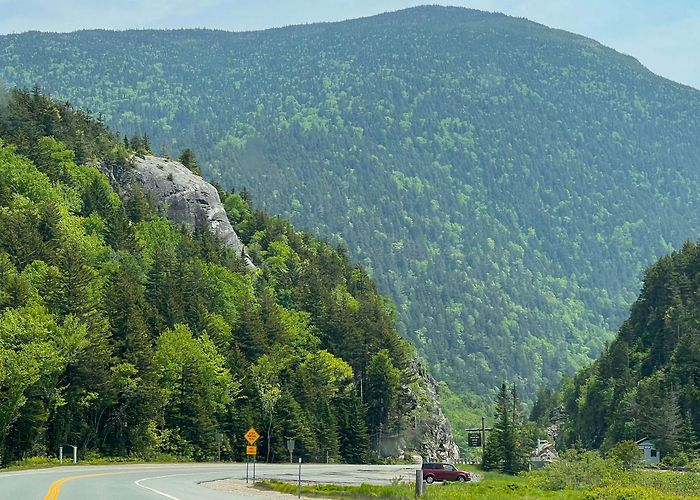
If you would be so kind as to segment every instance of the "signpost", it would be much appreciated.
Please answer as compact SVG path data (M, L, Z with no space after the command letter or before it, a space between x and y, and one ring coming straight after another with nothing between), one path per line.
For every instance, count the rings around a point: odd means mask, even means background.
M216 432L216 439L218 451L218 460L220 463L221 459L221 447L223 439L223 436L221 432Z
M246 448L246 484L248 481L248 471L249 457L252 456L253 458L253 483L255 483L255 466L256 462L257 448L254 444L258 440L260 436L258 432L252 427L244 434L244 437L249 444Z
M468 447L482 447L482 462L486 438L486 432L493 429L485 427L485 419L483 416L482 419L481 428L469 429L465 429L468 433Z
M74 445L65 445L73 448L73 464L77 463L77 449L78 447ZM59 446L59 460L62 465L63 462L63 455L64 457L63 450L63 446Z
M295 445L295 440L292 438L287 438L286 443L290 456L290 463L293 463L293 452Z

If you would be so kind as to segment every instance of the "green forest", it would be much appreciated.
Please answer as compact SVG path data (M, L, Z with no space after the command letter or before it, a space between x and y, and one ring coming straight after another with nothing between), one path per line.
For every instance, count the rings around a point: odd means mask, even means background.
M59 445L78 444L82 457L92 454L156 459L166 457L202 460L216 458L221 441L223 459L243 459L244 432L252 425L260 431L259 454L261 461L286 458L285 437L296 438L296 454L307 460L329 459L353 463L377 460L377 434L396 435L422 418L421 383L411 368L416 350L397 333L392 302L378 294L375 284L344 252L251 205L247 193L222 192L228 214L258 268L251 270L205 228L174 225L163 217L150 198L135 184L122 200L96 166L100 164L130 167L131 150L96 118L65 103L54 101L37 91L13 90L3 93L0 105L0 465L28 457L56 455Z
M562 376L590 363L613 337L634 297L645 266L700 233L700 143L700 92L655 76L635 60L589 39L516 18L458 8L422 7L357 20L243 33L203 30L82 31L68 34L28 33L0 37L0 80L29 89L35 85L92 113L124 134L147 134L156 153L175 155L191 146L204 176L239 194L246 188L259 206L348 250L342 261L360 263L376 281L379 290L395 300L399 332L414 342L435 375L448 384L449 408L481 403L505 379L516 382L524 399L530 401L542 385L556 385Z
M700 459L700 341L697 331L700 320L700 244L687 242L679 250L662 258L646 270L641 292L614 340L608 344L598 360L561 384L558 392L542 391L533 411L533 419L545 425L559 423L561 427L560 441L564 445L608 450L623 440L652 439L664 459L672 465L684 465L689 461Z

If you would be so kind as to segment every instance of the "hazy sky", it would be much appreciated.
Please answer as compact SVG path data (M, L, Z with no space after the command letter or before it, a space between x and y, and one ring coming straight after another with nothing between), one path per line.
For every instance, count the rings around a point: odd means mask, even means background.
M0 33L22 32L27 30L60 31L95 28L113 29L203 27L224 29L234 31L255 30L294 24L339 20L370 15L436 1L388 0L125 0L114 2L92 0L0 0ZM438 3L502 12L591 37L617 50L634 56L653 71L673 80L700 88L700 0L454 0Z

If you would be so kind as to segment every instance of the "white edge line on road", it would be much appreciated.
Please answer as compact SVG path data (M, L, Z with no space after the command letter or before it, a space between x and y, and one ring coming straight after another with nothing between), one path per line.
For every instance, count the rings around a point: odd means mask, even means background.
M167 475L152 477L144 478L134 481L134 485L135 484L140 487L151 491L155 493L170 499L173 500L181 500L176 497L172 496L168 494L147 486L141 484L141 481L144 481L157 479L171 477L179 475L177 474L170 474L172 475Z
M164 475L144 478L134 481L134 485L135 484L140 487L154 492L158 494L168 498L172 500L180 500L179 498L172 496L168 494L147 486L141 484L142 481L146 481L171 477L184 476L199 475L206 471L197 471L199 472L181 473ZM197 483L206 482L210 481L212 480L208 480Z

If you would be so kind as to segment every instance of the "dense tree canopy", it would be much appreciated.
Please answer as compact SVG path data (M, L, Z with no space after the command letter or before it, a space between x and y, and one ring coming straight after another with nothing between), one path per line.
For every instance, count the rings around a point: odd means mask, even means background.
M700 321L699 293L700 245L686 242L680 250L660 259L646 271L641 293L631 309L629 318L623 323L616 338L608 345L598 360L561 385L558 401L545 391L541 393L537 408L544 408L562 403L564 412L562 442L568 445L579 444L587 447L609 449L620 442L650 437L663 456L679 452L696 456L700 449L697 437L700 432L700 337L697 332Z
M408 369L415 350L396 332L392 305L380 295L366 272L351 264L345 253L306 233L298 232L287 222L256 209L239 194L226 193L226 207L258 267L253 272L205 228L179 227L164 219L144 192L134 185L122 201L95 164L117 162L129 169L127 145L88 115L34 92L12 91L0 111L0 464L33 455L55 455L60 444L77 443L82 452L154 458L164 453L202 460L217 456L219 435L223 436L223 458L242 458L244 431L253 424L262 432L261 455L271 461L286 457L285 436L297 438L296 452L310 461L328 455L336 460L359 462L376 458L375 434L379 425L395 436L406 428L415 408L395 404L421 384ZM377 377L391 377L389 385L376 386Z
M489 394L504 379L516 381L527 399L545 382L551 383L594 358L621 322L645 266L700 230L696 214L700 209L700 92L656 77L637 62L591 40L520 19L457 8L423 7L359 20L246 33L199 30L109 32L86 31L69 34L28 33L0 37L0 79L29 88L36 84L85 108L99 111L107 122L130 134L147 134L155 151L174 155L192 146L203 174L229 189L251 188L266 209L346 247L355 262L361 262L396 303L400 328L428 359L433 371L457 390ZM253 244L260 242L271 259L264 265L283 288L294 271L280 243L271 246L252 232ZM336 293L338 304L354 304L344 293Z

